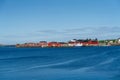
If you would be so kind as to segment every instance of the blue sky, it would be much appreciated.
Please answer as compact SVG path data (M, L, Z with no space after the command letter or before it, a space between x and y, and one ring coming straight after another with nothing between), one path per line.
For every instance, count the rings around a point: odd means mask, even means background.
M78 39L83 38L89 38L108 39L116 38L120 37L120 0L0 0L0 43L7 44L12 44L28 42L38 42L42 40L51 41L65 41L76 38Z

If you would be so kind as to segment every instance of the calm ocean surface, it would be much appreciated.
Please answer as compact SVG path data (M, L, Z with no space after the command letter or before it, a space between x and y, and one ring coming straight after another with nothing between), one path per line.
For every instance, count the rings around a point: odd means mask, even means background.
M0 80L120 80L120 48L119 46L117 47L85 47L67 48L23 48L5 47L1 47L0 50Z

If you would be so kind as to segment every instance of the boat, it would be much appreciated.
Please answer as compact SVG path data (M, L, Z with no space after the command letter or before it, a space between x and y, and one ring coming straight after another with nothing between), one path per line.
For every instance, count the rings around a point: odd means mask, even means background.
M83 46L83 44L82 43L78 43L74 46L77 47Z

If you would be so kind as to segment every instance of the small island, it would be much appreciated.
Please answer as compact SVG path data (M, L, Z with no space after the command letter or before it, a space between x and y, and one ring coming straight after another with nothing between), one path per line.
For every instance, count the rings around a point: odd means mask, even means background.
M41 48L46 47L72 47L87 46L120 46L120 38L116 39L112 39L102 40L98 40L97 38L95 39L74 39L70 40L67 42L58 42L54 41L50 42L45 41L41 41L37 43L32 42L21 44L16 44L16 47L43 47Z

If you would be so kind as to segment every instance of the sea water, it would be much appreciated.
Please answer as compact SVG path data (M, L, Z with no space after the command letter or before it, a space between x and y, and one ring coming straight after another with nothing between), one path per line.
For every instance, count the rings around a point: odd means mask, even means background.
M0 50L0 80L120 80L120 47L118 46L110 46L112 47L107 46L105 47L81 47L61 48L25 48L5 47L1 47Z

